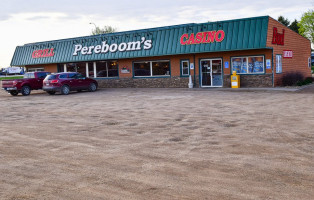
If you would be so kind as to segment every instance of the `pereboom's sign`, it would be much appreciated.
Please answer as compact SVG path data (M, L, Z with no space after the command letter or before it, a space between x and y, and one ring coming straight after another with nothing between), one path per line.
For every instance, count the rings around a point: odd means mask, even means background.
M83 46L80 44L75 45L73 56L77 56L79 52L83 55L89 55L94 54L92 53L98 54L102 53L105 54L109 52L114 53L118 51L121 52L131 51L135 51L145 49L143 50L148 50L152 48L152 40L148 40L147 41L145 37L142 37L140 41L124 42L117 44L118 43L107 44L107 41L103 41L101 45L91 46Z

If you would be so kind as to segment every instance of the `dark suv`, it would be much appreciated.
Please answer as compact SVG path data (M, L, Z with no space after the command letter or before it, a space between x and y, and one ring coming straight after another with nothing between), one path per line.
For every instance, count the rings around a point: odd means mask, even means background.
M57 92L61 92L61 94L67 95L71 91L78 91L87 90L92 92L96 91L98 86L97 82L93 79L87 78L79 73L75 72L62 72L64 73L59 73L51 74L46 77L43 82L43 90L47 92L49 94L54 94Z

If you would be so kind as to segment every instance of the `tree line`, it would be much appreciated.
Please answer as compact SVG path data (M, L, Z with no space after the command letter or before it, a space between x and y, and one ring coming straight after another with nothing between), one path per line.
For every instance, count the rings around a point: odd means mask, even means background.
M299 21L296 19L292 22L289 21L289 19L282 16L280 16L278 17L278 21L292 30L301 35L307 38L311 41L312 45L314 45L314 10L310 10L302 14L301 21Z

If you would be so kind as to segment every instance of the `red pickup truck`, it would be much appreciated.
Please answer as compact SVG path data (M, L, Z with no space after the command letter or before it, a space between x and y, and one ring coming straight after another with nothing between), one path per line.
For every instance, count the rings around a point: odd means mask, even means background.
M28 72L24 74L24 78L22 79L2 80L2 89L6 90L9 93L13 96L16 96L20 92L25 96L29 95L31 92L31 90L37 90L42 89L43 85L43 82L44 78L51 72Z

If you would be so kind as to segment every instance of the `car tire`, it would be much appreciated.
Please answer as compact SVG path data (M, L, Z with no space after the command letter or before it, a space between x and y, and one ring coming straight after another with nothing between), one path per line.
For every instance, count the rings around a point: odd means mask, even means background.
M28 86L23 86L21 92L23 96L27 96L30 95L31 91L31 88Z
M48 91L46 92L50 95L53 95L57 92L53 91Z
M70 87L67 85L63 85L61 89L61 94L64 95L68 95L70 91Z
M91 83L89 86L88 91L93 92L95 92L97 89L97 85L95 83Z
M18 95L18 91L10 91L9 93L13 96L17 96Z

